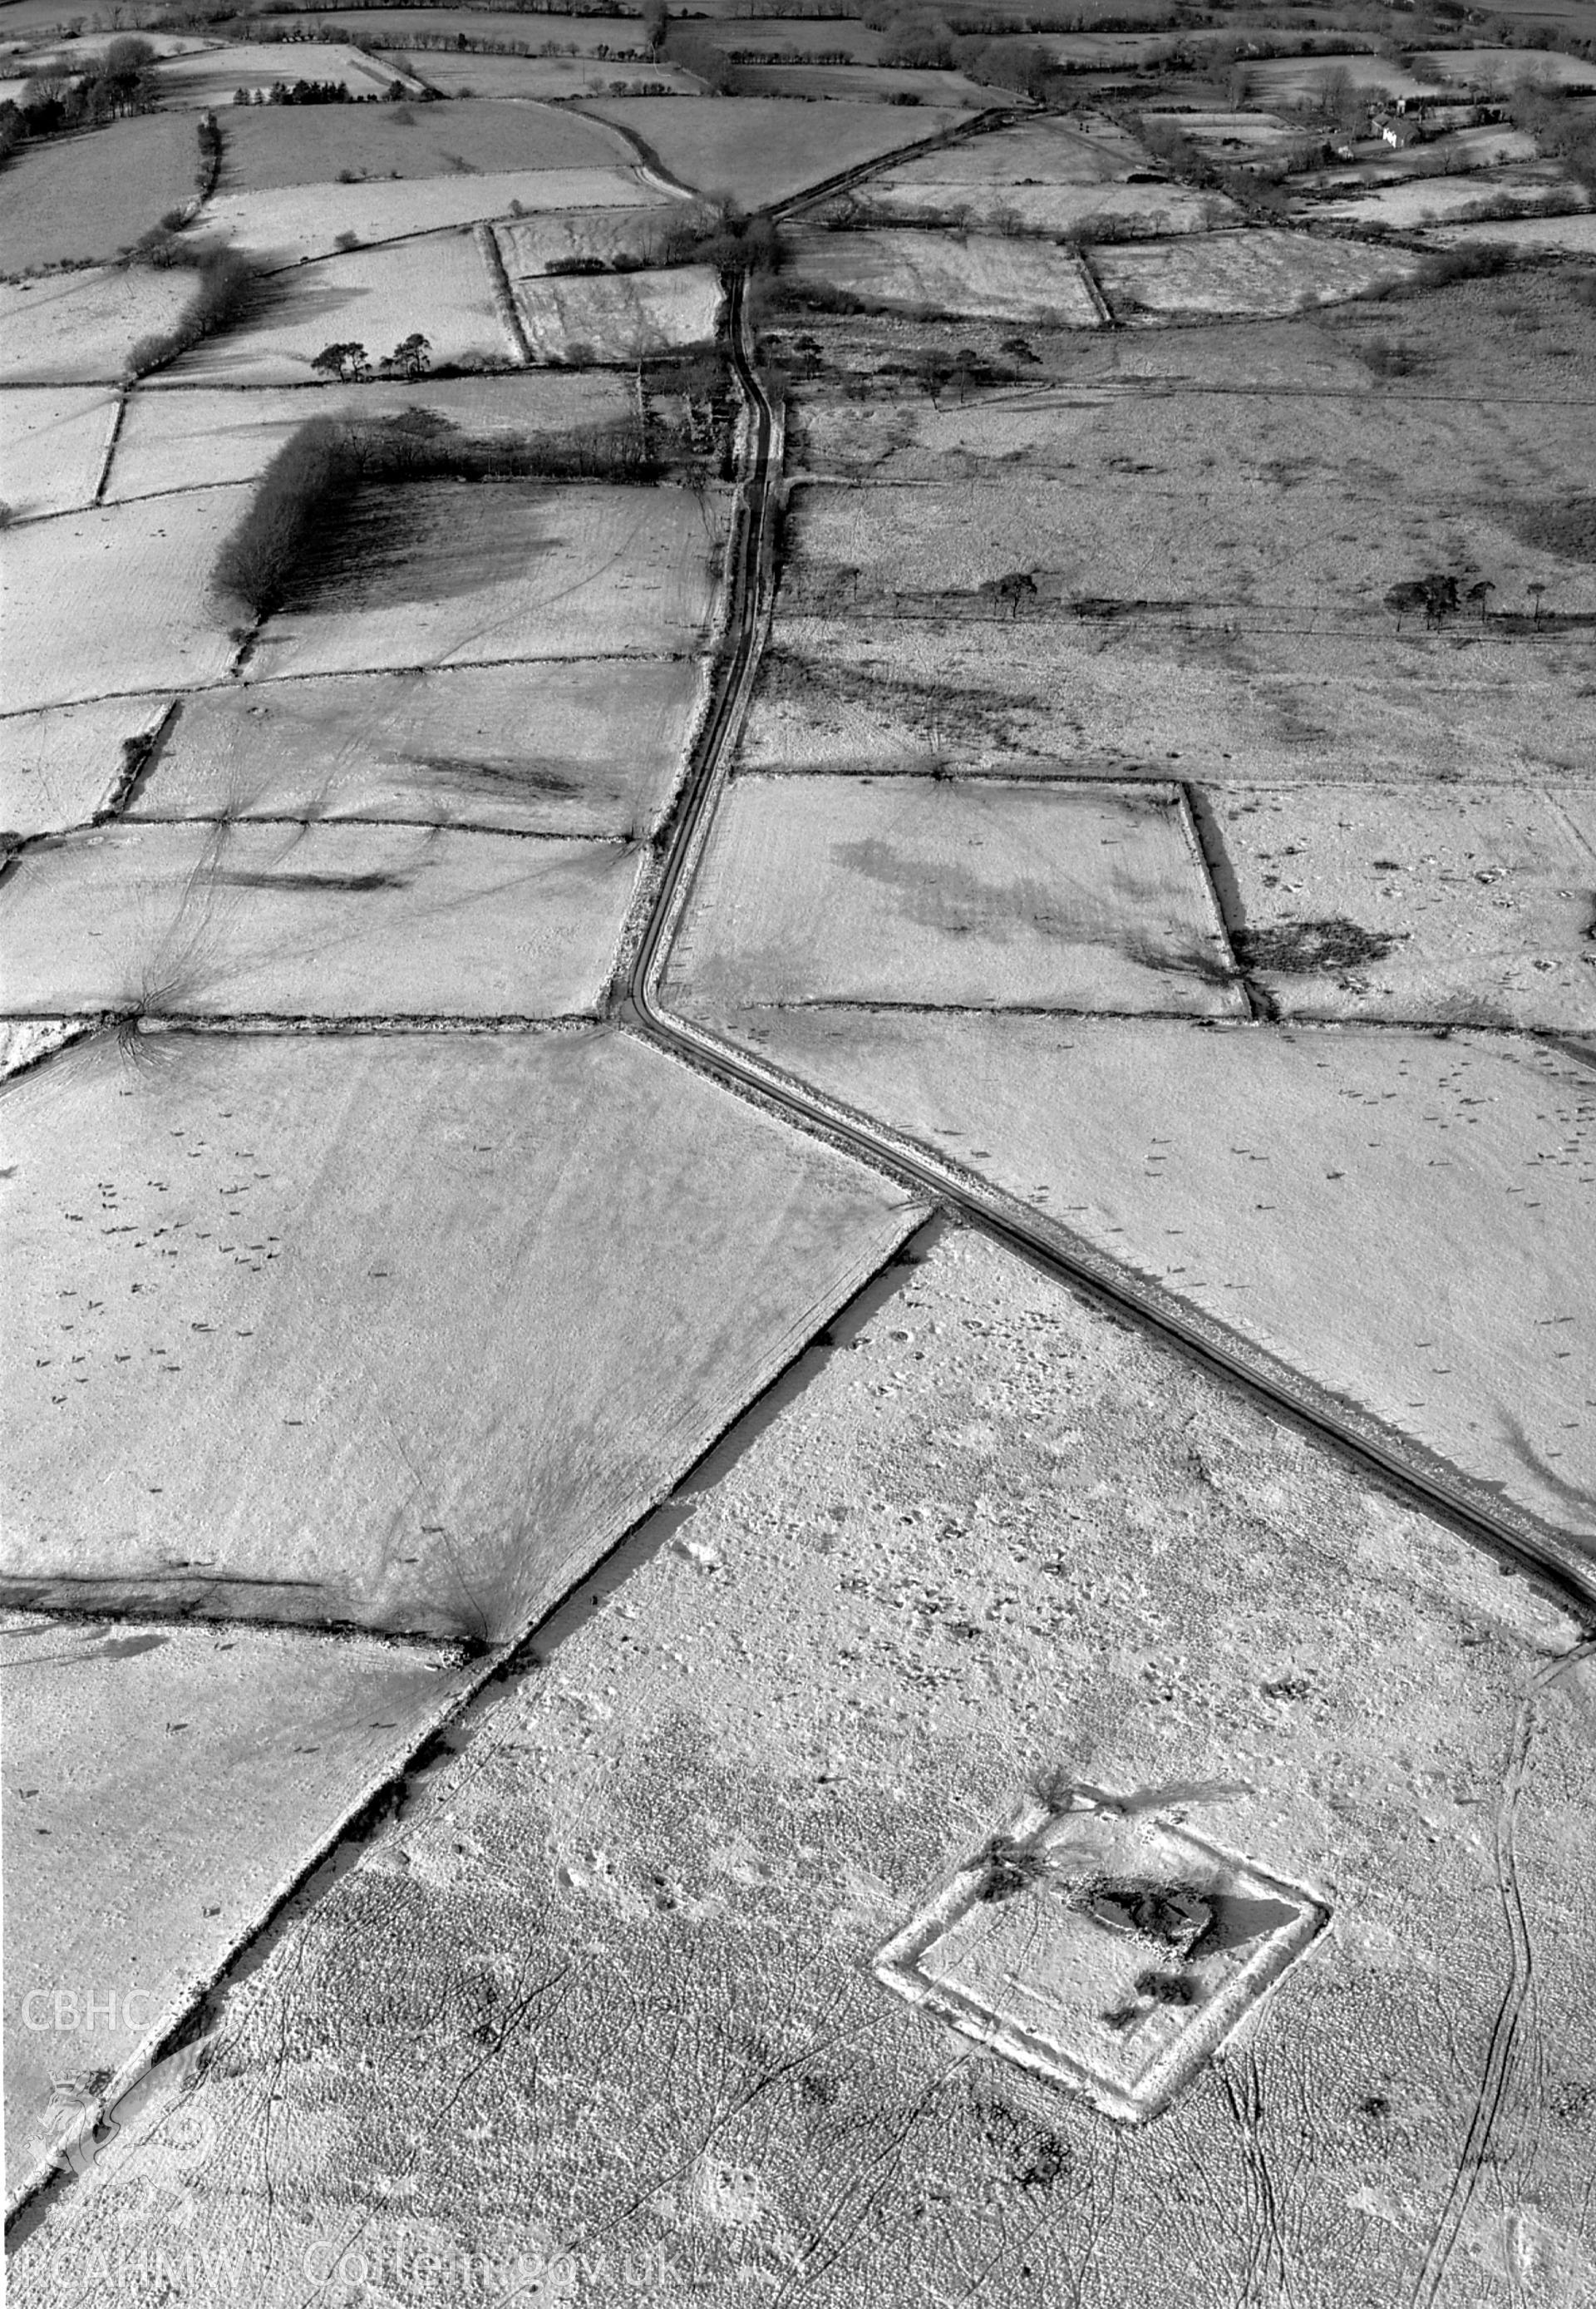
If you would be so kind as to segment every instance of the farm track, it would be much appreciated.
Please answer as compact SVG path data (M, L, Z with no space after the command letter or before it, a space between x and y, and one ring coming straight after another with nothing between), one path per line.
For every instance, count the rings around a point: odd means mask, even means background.
M753 689L774 599L774 515L781 489L784 424L758 379L744 281L732 284L728 327L734 371L751 425L746 489L730 559L729 647L669 838L662 870L618 1009L619 1021L741 1095L750 1096L795 1126L839 1145L1119 1317L1154 1332L1200 1366L1241 1388L1272 1413L1315 1436L1402 1500L1537 1578L1585 1628L1596 1628L1596 1574L1530 1518L1507 1509L1371 1415L1338 1400L1215 1321L1209 1321L989 1186L662 1007L660 987L703 857Z

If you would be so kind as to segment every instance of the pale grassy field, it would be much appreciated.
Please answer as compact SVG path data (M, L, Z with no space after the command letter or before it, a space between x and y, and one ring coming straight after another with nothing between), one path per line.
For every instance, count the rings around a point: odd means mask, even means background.
M134 818L289 817L323 821L368 818L555 834L628 835L657 826L676 788L704 678L702 668L687 657L653 661L593 661L247 684L186 699L130 813Z
M48 2011L64 1976L136 1982L138 1993L100 1992L94 2032L97 2069L113 2095L140 2066L134 2056L186 2012L193 1994L275 1905L282 1889L400 1763L460 1689L457 1664L445 1650L288 1631L85 1621L5 1614L6 1758L11 1786L32 1788L30 1827L46 1834L14 1834L7 1855L12 1914L7 1951L6 2152L11 2189L42 2175L60 2151L59 2037L23 2025L22 2015ZM117 2107L117 2126L132 2124L174 2074L165 2063Z
M804 101L905 101L945 107L958 105L974 111L988 108L994 100L994 90L955 72L881 65L739 65L738 74L739 91L746 96Z
M1462 242L1505 246L1531 255L1545 251L1587 258L1596 255L1596 215L1586 214L1481 221L1473 225L1440 227L1430 237L1437 246L1451 246Z
M908 778L878 781L740 778L719 809L685 927L672 951L667 997L694 1016L733 1018L762 1006L867 1003L1179 1011L1193 1016L1235 1016L1242 1008L1197 853L1177 798L1166 790L957 783Z
M1246 779L1260 784L1471 778L1524 783L1590 777L1589 644L1577 634L1524 646L1484 639L1460 653L1454 634L1428 635L1411 622L1400 639L1367 629L1347 635L1193 628L1148 618L1090 623L853 616L778 616L741 753L750 767L924 772L935 762L1119 778L1154 774Z
M144 1004L162 1015L559 1016L591 1010L601 998L642 860L624 843L527 840L418 826L242 824L115 824L27 852L8 876L0 942L8 1000L19 1010L66 1015Z
M1351 223L1374 224L1409 230L1434 223L1451 223L1482 215L1505 200L1531 215L1545 210L1584 210L1590 206L1590 195L1557 168L1543 164L1528 164L1497 173L1449 177L1429 177L1369 189L1356 197L1314 206L1314 216Z
M882 172L864 190L872 201L911 195L917 187L961 187L958 198L967 200L1019 186L1092 186L1122 181L1134 169L1156 169L1158 163L1126 131L1099 115L1085 115L1078 121L1027 121L967 140Z
M120 501L171 490L252 480L261 473L290 433L312 417L377 420L417 408L439 415L471 437L522 436L627 423L634 412L634 398L621 379L517 375L449 381L261 388L246 396L225 388L134 392L127 402L107 494L108 501Z
M285 44L245 42L169 58L156 69L162 93L168 103L198 110L229 107L238 86L264 92L280 81L341 81L352 96L382 96L393 80L410 82L401 58L368 59L349 46L298 42Z
M624 140L609 127L545 105L462 100L441 106L416 102L366 107L229 108L225 118L226 163L221 189L228 194L268 191L292 185L332 182L345 169L374 179L629 165L633 157Z
M341 236L350 232L361 245L378 245L505 215L515 207L556 210L612 207L629 210L665 197L651 189L635 169L611 166L453 175L344 184L291 186L270 191L223 195L206 212L211 225L238 246L273 264L284 265L332 254Z
M1307 172L1294 181L1293 189L1304 195L1327 191L1355 193L1366 187L1428 181L1433 176L1453 172L1462 174L1493 167L1537 162L1540 150L1533 135L1505 125L1456 132L1429 143L1334 168ZM1304 213L1316 212L1305 203Z
M73 134L30 142L8 160L0 176L0 264L9 274L65 262L107 262L155 226L165 212L184 206L192 195L196 153L192 122L176 116L148 114Z
M960 215L976 229L997 227L1036 233L1070 233L1094 217L1112 218L1114 229L1148 233L1190 231L1236 220L1235 205L1224 197L1165 180L1129 183L1132 175L1157 177L1160 164L1124 131L1087 114L1080 123L1025 122L905 163L839 199L833 209L846 215L850 207L904 221Z
M584 112L620 125L643 141L675 178L700 192L731 195L746 207L763 206L858 165L935 134L962 117L956 110L861 103L815 105L781 99L641 98L587 104Z
M587 56L527 57L426 50L413 53L401 60L410 74L447 97L556 100L612 97L631 91L693 97L703 93L703 84L694 76L662 59L633 60ZM561 30L575 20L562 16L556 20ZM641 30L640 22L633 25L634 39Z
M0 283L0 384L68 384L117 379L125 373L128 353L138 339L169 327L194 294L192 274L177 268L160 271L141 269L73 272L24 283Z
M1212 791L1209 800L1231 870L1247 931L1266 941L1258 973L1286 1015L1311 1018L1457 1019L1516 1028L1590 1032L1596 1027L1596 946L1589 936L1591 863L1596 857L1596 786L1533 790L1471 785L1444 789L1325 786L1312 792ZM1337 967L1314 960L1314 926L1351 922L1389 949ZM1307 925L1307 949L1290 969L1271 964L1267 940L1290 939L1295 925Z
M1416 59L1417 64L1448 83L1471 85L1486 90L1508 91L1525 82L1590 89L1596 82L1596 68L1587 60L1551 50L1486 48L1435 49Z
M844 1016L770 1010L748 1015L741 1032L771 1061L968 1165L1150 1279L1564 1532L1588 1529L1587 1496L1596 1475L1596 1423L1587 1401L1596 1315L1596 1136L1586 1068L1516 1038L1348 1028L1265 1030L1012 1017Z
M1157 120L1200 143L1240 146L1264 151L1304 141L1305 131L1301 124L1290 124L1274 114L1262 111L1199 110L1191 112L1180 109L1160 113L1153 109L1142 117L1147 124Z
M534 51L546 44L586 51L601 45L623 51L642 50L645 37L640 17L527 13L501 7L383 7L379 13L365 8L349 12L348 21L366 40L375 35L401 46L416 36L442 35L452 42L462 31L468 39L524 40ZM304 29L304 16L289 13L279 15L268 11L258 20L262 25L276 25L295 31ZM337 22L338 10L332 9L328 21Z
M953 317L991 317L1076 328L1095 328L1101 324L1076 257L1064 249L1010 237L964 237L933 230L884 228L864 232L813 230L795 226L784 237L789 252L786 269L794 280L838 290L888 308L927 309Z
M852 65L869 65L877 61L882 43L882 33L854 19L733 15L713 25L708 35L722 51L735 57L778 57L808 63L821 57L829 63L841 56Z
M251 662L256 678L552 657L643 654L694 650L707 625L720 565L698 506L685 489L511 481L467 489L444 482L370 495L312 601L272 617Z
M1048 31L1033 36L1036 45L1058 63L1078 69L1094 67L1135 71L1148 57L1158 58L1169 53L1171 37L1166 32L1118 33L1085 31L1059 33ZM1185 33L1185 40L1192 41L1191 32Z
M71 515L20 528L7 539L0 604L7 643L0 670L0 710L8 713L121 692L185 688L222 679L234 652L226 614L210 596L210 575L220 540L239 518L249 493L242 489L219 489L171 498Z
M1265 229L1170 240L1160 245L1100 248L1097 259L1098 276L1117 318L1136 326L1186 317L1283 315L1363 295L1375 286L1410 278L1421 260L1409 254Z
M997 182L979 186L943 179L931 173L942 155L926 162L927 175L913 181L861 187L852 199L859 213L905 221L959 218L975 229L1065 235L1088 239L1203 231L1237 223L1240 212L1223 195L1173 183L1129 183L1112 181L1049 183ZM838 211L847 212L847 195Z
M662 237L681 212L657 203L649 208L547 211L523 219L500 219L493 228L509 281L546 273L552 264L574 258L609 264L617 257L646 261L658 255Z
M22 55L35 62L53 61L60 56L78 70L102 57L113 40L125 35L118 31L104 30L77 36L0 39L0 56ZM137 34L159 57L196 54L219 46L218 41L203 36L140 27ZM3 22L8 32L22 29L25 10L8 4Z
M664 350L713 342L725 297L719 275L712 266L692 265L655 272L549 278L519 278L513 282L516 305L534 359L553 364L633 363Z
M375 359L417 330L427 336L435 363L515 361L518 352L497 311L487 271L474 232L432 235L420 244L362 250L330 257L282 278L283 302L252 324L205 342L159 376L160 384L274 385L314 382L311 362L331 342L361 341Z
M0 497L14 518L25 519L77 509L91 502L114 425L118 399L100 386L12 389L0 397Z
M0 824L14 834L31 835L82 826L108 802L119 783L123 765L123 740L145 738L163 719L170 700L160 696L152 697L128 696L16 714L0 722Z
M7 1103L17 1261L9 1280L6 1564L11 1595L71 1580L73 1598L148 1603L479 1637L511 1632L547 1609L656 1501L889 1253L921 1214L899 1189L612 1029L510 1035L146 1036L131 1068L107 1038L55 1060ZM84 1311L62 1316L64 1285Z
M1246 72L1250 99L1265 103L1300 104L1318 96L1327 81L1344 73L1355 91L1367 91L1371 99L1383 95L1389 98L1442 92L1434 75L1416 73L1393 61L1372 54L1356 53L1348 55L1245 60L1240 67Z

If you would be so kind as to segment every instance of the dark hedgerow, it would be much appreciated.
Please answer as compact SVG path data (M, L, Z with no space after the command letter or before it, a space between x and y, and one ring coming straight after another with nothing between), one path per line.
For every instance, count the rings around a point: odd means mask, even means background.
M266 468L250 507L221 545L211 575L214 590L239 601L257 621L279 605L312 549L342 526L360 489L434 480L585 479L642 482L656 476L638 426L527 437L472 437L434 412L413 410L378 421L312 418L298 428Z
M165 246L145 251L157 264L191 263L197 272L194 294L169 328L138 339L127 356L127 373L138 377L164 366L197 343L244 316L257 293L258 277L248 261L234 249L223 247L180 254Z

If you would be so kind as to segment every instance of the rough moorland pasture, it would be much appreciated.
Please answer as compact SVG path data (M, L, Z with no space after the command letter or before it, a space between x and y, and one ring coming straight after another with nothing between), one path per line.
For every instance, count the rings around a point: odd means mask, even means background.
M26 835L83 826L121 791L169 708L170 699L161 696L127 696L16 714L0 722L0 822L10 833Z
M902 778L876 780L738 779L720 809L667 982L671 1002L696 1016L725 1020L764 1006L885 1002L956 1007L1178 1011L1199 1016L1237 1016L1242 1007L1194 837L1170 790L1021 785Z
M361 385L317 384L313 395L304 387L261 388L244 400L233 389L196 386L179 393L135 391L127 399L107 493L107 502L258 478L289 437L311 416L377 421L417 409L442 418L470 437L530 437L625 426L634 420L635 397L620 380L518 373L513 376L404 383L378 380Z
M952 316L1010 319L1059 327L1091 329L1100 325L1100 316L1076 256L1065 249L1006 236L968 237L937 230L887 228L859 232L793 228L787 229L784 278L821 293L838 292L867 307Z
M65 2119L57 2036L25 2024L53 2004L63 1980L136 1982L137 1991L99 1994L94 2031L98 2089L111 2102L138 2068L137 2054L186 2012L194 1991L273 1907L282 1890L407 1755L460 1688L449 1652L295 1631L96 1623L6 1615L6 1762L11 1786L29 1788L26 1829L13 1828L7 1850L13 1913L7 1949L5 2119L8 2191L24 2190L58 2160ZM125 2126L171 2080L181 2054L122 2098L115 2120Z
M1482 221L1474 224L1437 228L1429 237L1436 246L1443 248L1478 242L1492 247L1503 247L1531 255L1543 253L1596 257L1596 215L1586 213Z
M593 363L631 364L669 350L713 342L725 298L720 277L712 266L693 265L655 272L548 278L521 278L513 282L516 306L534 360L575 367Z
M289 1920L245 1994L229 1995L187 2087L117 2135L117 2190L73 2191L15 2262L30 2294L91 2298L97 2268L115 2265L125 2197L149 2206L140 2247L212 2270L240 2235L286 2296L307 2235L358 2237L365 2266L393 2266L418 2235L410 2205L348 2211L332 2159L263 2160L256 2136L260 2078L275 2076L274 2142L359 2139L375 2171L409 2171L415 2135L480 2108L509 2168L493 2239L527 2235L532 2207L558 2202L567 2235L591 2237L623 2214L629 2266L703 2273L607 2287L604 2309L746 2297L752 2241L802 2235L800 2208L842 2204L869 2173L869 2214L825 2235L846 2268L825 2290L876 2309L979 2299L988 2269L1028 2268L1036 2301L1069 2302L1084 2253L1113 2270L1122 2302L1187 2309L1242 2298L1258 2247L1248 2136L1215 2135L1234 2073L1337 2078L1293 2109L1292 2263L1328 2302L1346 2290L1346 2204L1390 2202L1395 2165L1411 2218L1357 2231L1366 2301L1406 2299L1448 2197L1479 2080L1432 2017L1436 1950L1502 1947L1492 1758L1515 1755L1532 1712L1531 1762L1514 1787L1516 1877L1548 2069L1524 2226L1479 2210L1480 2261L1520 2234L1544 2267L1575 2268L1588 2165L1572 2091L1595 2067L1587 1831L1596 1786L1578 1617L1165 1347L966 1230L915 1248L870 1319L845 1311L837 1352L816 1351L776 1415L738 1434L627 1563L625 1594L562 1616L557 1665L520 1681L306 1917ZM868 1956L1007 1819L1045 1756L1118 1791L1181 1790L1206 1834L1303 1883L1333 1887L1336 1921L1220 2068L1149 2126L1110 2125L1076 2095L1040 2092L876 1987ZM472 2176L441 2158L423 2236L447 2265L485 2232ZM1504 1967L1449 1966L1446 2005L1459 2047L1489 2043ZM618 2175L692 2167L723 2194L684 2241L680 2198L623 2199ZM989 1929L1047 1947L1048 1906L1016 1872ZM960 2216L927 2218L924 2161L904 2149L904 2125L936 2133L938 2182ZM1203 2243L1161 2209L1173 2175L1202 2172ZM526 1981L555 1983L522 2028L475 2018ZM725 2006L734 1981L741 2063L728 2080ZM490 2085L459 2037L493 2028ZM669 2076L669 2094L618 2089L632 2076Z
M141 338L170 327L194 297L194 274L176 267L160 271L142 268L107 269L56 274L26 283L0 283L0 385L73 383L119 379L125 373L129 351Z
M242 43L168 59L155 68L162 93L168 104L203 110L229 107L238 87L264 94L279 82L340 81L353 97L381 97L394 81L403 82L411 94L418 92L399 58L373 59L347 46L297 42L290 45Z
M608 206L630 210L667 197L651 190L634 168L594 168L464 174L400 180L286 186L271 191L222 195L211 203L207 218L214 229L267 262L286 264L330 255L346 235L368 246L505 215L514 208L597 209Z
M163 387L210 382L229 385L305 384L317 381L311 363L333 342L362 342L375 361L416 331L427 336L434 366L519 367L519 349L500 312L493 281L474 230L429 235L416 243L355 251L324 259L279 277L281 297L256 320L202 343L150 381Z
M1292 326L1312 329L1321 342L1380 375L1386 394L1516 399L1548 406L1586 402L1596 352L1596 307L1583 298L1579 272L1572 266L1550 266L1485 277L1468 277L1409 298L1337 307L1316 322ZM1588 219L1525 220L1505 228L1512 236L1589 232ZM1484 222L1454 235L1468 242L1501 234L1504 227ZM1195 333L1183 331L1167 342L1171 353L1197 341ZM1232 332L1203 332L1208 343ZM1144 335L1134 342L1149 348L1159 341ZM1446 228L1430 238L1444 246Z
M686 656L660 660L590 661L324 678L229 687L185 699L128 810L130 818L295 818L322 822L360 818L573 835L637 836L657 827L676 789L705 679L703 668Z
M1200 623L1264 630L1281 610L1394 636L1399 619L1385 601L1390 588L1433 571L1453 574L1459 592L1453 632L1482 637L1482 607L1464 588L1483 582L1489 608L1528 610L1540 584L1546 610L1596 612L1596 563L1559 542L1558 508L1592 464L1585 411L1385 394L1373 378L1357 401L1355 448L1349 449L1346 394L1166 393L1152 406L1141 393L1013 392L945 415L930 429L933 443L953 432L962 454L936 489L937 457L919 447L881 458L863 489L808 485L794 492L783 588L793 606L851 604L878 612L893 601L927 611L939 601L989 614L971 594L1010 572L1032 579L1020 614L1162 610ZM810 452L823 464L824 436ZM908 425L926 404L910 402Z
M1309 238L1307 235L1271 229L1182 238L1159 244L1101 247L1095 259L1098 276L1117 319L1138 326L1188 318L1281 315L1367 295L1372 289L1412 278L1422 260L1400 249L1380 249L1348 241Z
M7 713L121 693L183 688L222 679L234 652L226 614L210 596L210 573L218 548L248 501L245 489L220 489L126 506L101 508L20 527L7 538L0 596L6 644L0 664L0 710Z
M354 108L320 106L229 108L225 117L225 159L220 190L229 195L339 180L346 171L358 177L387 180L467 174L629 166L635 156L613 128L545 104L460 100L444 105L407 103Z
M146 1009L162 1016L556 1016L590 1011L603 996L642 854L624 843L525 839L417 826L116 823L33 845L12 866L0 930L7 1000L19 1011L65 1015Z
M142 1035L131 1069L108 1037L54 1060L9 1101L7 1198L20 1253L5 1336L17 1389L8 1380L6 1561L10 1597L62 1587L154 1605L486 1637L514 1630L547 1609L652 1505L884 1258L923 1213L894 1185L789 1129L628 1036L594 1029L510 1035ZM72 1385L31 1342L59 1325L64 1285L104 1304L83 1315Z
M1088 242L1208 230L1237 223L1240 212L1226 196L1168 181L1100 182L1087 184L997 183L980 187L945 182L929 173L912 184L896 183L879 190L871 183L837 204L838 213L862 221L875 220L957 223L979 229L1061 236Z
M1596 89L1596 62L1542 48L1508 49L1488 48L1432 50L1416 59L1416 64L1438 80L1489 92L1506 91L1528 82L1567 88Z
M13 519L25 519L76 509L92 500L110 441L118 404L116 396L100 386L13 388L0 396L0 498Z
M660 261L672 229L680 225L684 213L679 205L656 203L649 208L545 211L522 218L499 219L493 229L506 276L513 282L575 263L609 267L617 262L636 267Z
M1582 632L1531 645L1485 638L1460 649L1457 633L1295 632L1269 618L1256 634L1130 613L1102 620L849 615L844 602L829 618L777 615L742 753L750 767L924 773L936 764L1077 775L1241 778L1261 784L1471 778L1525 783L1589 775L1589 642Z
M1043 408L1063 412L1074 394L1088 407L1096 399L1132 393L1152 397L1172 391L1369 390L1375 377L1349 323L1353 315L1389 336L1393 318L1373 307L1335 308L1327 315L1255 323L1242 331L1223 323L1179 330L1054 336L1044 331L969 333L999 377L1006 369L1016 389L1012 393L971 376L962 387L942 388L935 397L917 380L952 349L937 324L855 315L805 314L793 329L815 339L815 354L806 360L783 345L783 356L795 371L805 425L847 397L848 378L871 376L875 390L853 412L859 425L877 424L888 435L957 405L976 427L1016 421L1028 390Z
M150 114L66 136L30 143L11 156L0 174L0 264L13 276L57 263L106 262L131 245L169 211L183 208L193 196L197 151L193 123L181 116Z
M1588 1493L1596 1475L1596 1419L1587 1400L1596 1314L1596 1104L1588 1068L1521 1038L1351 1027L1275 1030L996 1016L770 1011L747 1014L740 1033L772 1062L980 1172L1229 1329L1567 1535L1588 1532Z
M746 208L766 205L902 147L929 139L964 117L957 110L874 104L828 103L823 106L769 98L640 98L585 105L585 113L617 125L643 142L675 179L700 192L729 195Z
M1531 163L1491 172L1460 176L1428 176L1370 188L1351 198L1316 204L1310 213L1322 220L1406 230L1500 214L1505 204L1526 212L1585 211L1590 205L1590 195L1554 164Z
M544 658L693 652L706 629L719 570L720 492L699 505L686 489L512 481L475 485L428 483L363 494L347 527L262 635L250 665L256 678Z
M1199 624L1263 633L1282 612L1381 636L1398 633L1387 590L1435 570L1454 575L1461 600L1453 631L1476 641L1484 632L1480 603L1464 601L1464 585L1489 584L1491 607L1531 608L1529 586L1545 586L1544 607L1574 615L1596 610L1596 563L1560 549L1556 510L1580 463L1580 411L1540 412L1506 404L1462 406L1365 399L1356 410L1356 451L1345 402L1207 393L1161 402L1153 435L1142 397L1126 393L1089 413L1065 408L1048 469L1003 471L963 459L938 489L927 489L927 456L898 482L890 461L863 489L808 485L795 495L795 546L784 580L792 607L959 607L967 614L992 614L976 592L1014 572L1031 577L1020 614L1158 612ZM1391 471L1404 471L1400 537L1391 534ZM1504 454L1515 459L1515 497L1498 489ZM1424 619L1409 609L1402 631ZM1381 465L1381 452L1408 463Z
M546 100L618 97L698 96L703 84L691 74L662 60L600 59L589 56L524 56L420 51L402 59L410 75L445 97Z
M1520 1028L1589 1032L1596 1026L1596 947L1591 938L1590 862L1596 854L1596 790L1589 785L1534 790L1468 784L1446 788L1327 785L1314 791L1211 791L1207 803L1234 883L1239 952L1285 1016L1317 1018L1449 1019Z

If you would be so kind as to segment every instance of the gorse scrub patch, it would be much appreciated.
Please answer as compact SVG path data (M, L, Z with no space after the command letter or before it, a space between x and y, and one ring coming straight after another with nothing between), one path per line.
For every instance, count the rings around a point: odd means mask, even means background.
M1399 940L1395 934L1368 930L1343 916L1284 922L1236 932L1233 942L1244 968L1291 974L1308 974L1329 970L1355 968L1389 955Z
M1518 508L1511 522L1514 532L1524 544L1571 562L1596 563L1596 494L1584 492Z
M522 438L472 437L434 411L413 408L389 419L352 421L315 417L298 428L267 467L247 513L221 545L212 573L213 590L242 603L257 621L279 605L314 549L325 546L348 522L360 490L443 479L481 480L537 478L631 481L651 480L657 471L637 425Z

